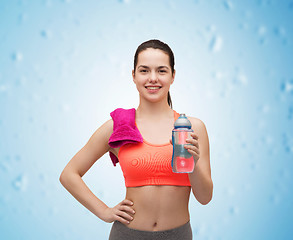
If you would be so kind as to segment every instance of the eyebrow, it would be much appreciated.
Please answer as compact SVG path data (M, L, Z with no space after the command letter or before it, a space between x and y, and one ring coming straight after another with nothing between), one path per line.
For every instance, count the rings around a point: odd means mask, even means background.
M149 67L145 65L141 65L136 68L138 68L142 67L143 68L149 68ZM169 69L169 67L167 66L159 66L158 69L165 68Z

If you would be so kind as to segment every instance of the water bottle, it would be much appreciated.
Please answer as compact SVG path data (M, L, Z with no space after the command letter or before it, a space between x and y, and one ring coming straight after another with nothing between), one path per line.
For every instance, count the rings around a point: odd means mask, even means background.
M187 118L185 114L180 114L179 118L176 120L174 124L174 128L172 132L172 136L173 150L172 161L171 163L173 172L178 173L189 173L193 172L194 168L194 161L193 157L184 147L184 145L186 145L190 143L186 143L186 139L191 139L192 138L190 134L193 132L190 121Z

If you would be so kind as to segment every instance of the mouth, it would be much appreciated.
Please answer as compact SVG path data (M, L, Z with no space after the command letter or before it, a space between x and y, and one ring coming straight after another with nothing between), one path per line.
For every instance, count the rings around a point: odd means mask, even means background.
M145 86L146 89L153 90L157 90L161 88L160 86Z

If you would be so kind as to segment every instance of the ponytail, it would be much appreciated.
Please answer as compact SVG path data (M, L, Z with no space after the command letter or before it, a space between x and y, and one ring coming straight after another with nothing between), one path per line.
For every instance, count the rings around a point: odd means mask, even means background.
M171 97L169 90L168 93L168 97L167 98L168 104L171 108L172 109L173 109Z

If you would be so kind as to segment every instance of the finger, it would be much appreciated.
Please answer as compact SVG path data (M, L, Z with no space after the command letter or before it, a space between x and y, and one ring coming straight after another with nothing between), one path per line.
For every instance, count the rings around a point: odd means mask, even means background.
M135 213L135 210L130 207L125 205L121 205L119 209L121 211L125 211L130 213L133 214Z
M129 224L131 222L117 215L115 216L115 220L116 220L120 222L125 224Z
M193 139L186 139L186 142L189 143L190 143L199 148L199 145L197 140Z
M133 219L133 217L127 213L123 211L120 211L116 214L119 216L127 220L128 221L132 221Z
M194 157L196 161L200 158L199 154L194 151L190 149L187 149L188 152Z
M199 149L195 146L191 145L185 145L184 148L188 150L191 150L198 154L200 154L200 153Z
M192 131L191 135L194 139L198 140L199 136L198 138L198 135L193 132Z
M133 204L133 202L127 199L125 199L120 203L123 205L128 205L132 206Z

